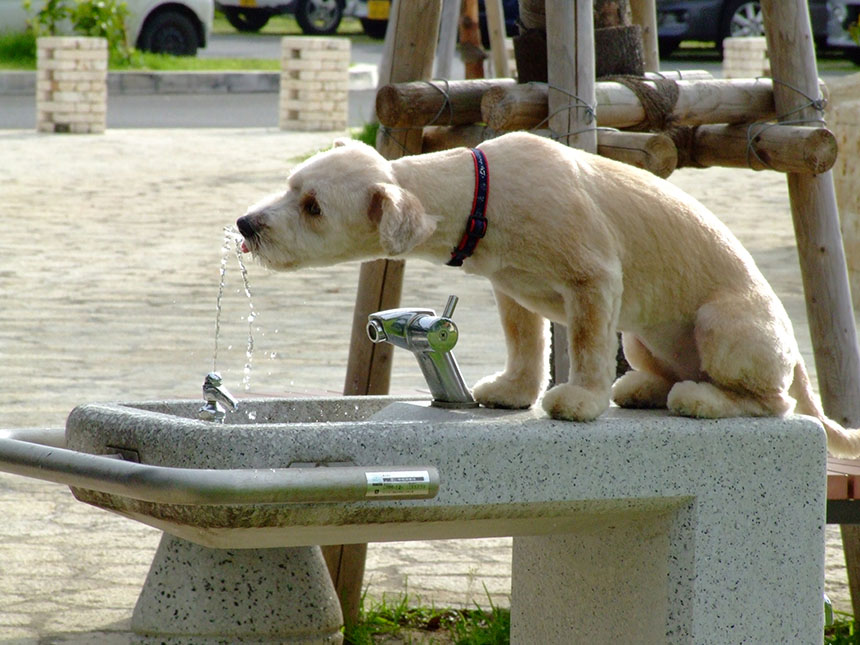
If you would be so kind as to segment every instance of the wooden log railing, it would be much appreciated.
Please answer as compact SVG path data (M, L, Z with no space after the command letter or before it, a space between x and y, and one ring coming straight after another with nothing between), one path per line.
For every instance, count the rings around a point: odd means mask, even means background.
M732 79L728 80L678 80L676 84L678 94L676 102L667 117L676 125L734 124L771 120L776 116L773 95L773 83L768 79ZM533 129L548 118L547 87L539 83L506 87L496 87L486 92L482 100L482 120L495 131ZM597 112L597 126L629 128L647 123L647 112L635 92L619 82L604 81L596 83ZM657 84L652 81L645 81L645 85L657 91Z
M484 94L495 88L512 88L517 85L513 79L495 78L496 79L441 80L388 84L379 89L376 99L376 113L380 123L388 128L417 127L431 125L465 125L483 121L481 104ZM664 74L646 74L646 78L654 80L660 78L675 80L713 80L709 72L698 70L678 72L668 72ZM543 95L546 103L546 86Z

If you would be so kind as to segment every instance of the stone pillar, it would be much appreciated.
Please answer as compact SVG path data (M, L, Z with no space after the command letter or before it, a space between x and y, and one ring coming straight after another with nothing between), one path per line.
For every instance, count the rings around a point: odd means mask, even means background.
M279 125L282 130L321 131L343 130L347 127L350 51L350 40L342 38L323 38L298 36L282 38L282 63L279 114Z
M768 58L766 39L762 37L730 37L723 40L723 77L727 79L734 78L753 78L761 76L770 76L770 62Z
M103 133L106 126L108 48L106 39L86 37L44 37L37 40L37 128L38 132Z

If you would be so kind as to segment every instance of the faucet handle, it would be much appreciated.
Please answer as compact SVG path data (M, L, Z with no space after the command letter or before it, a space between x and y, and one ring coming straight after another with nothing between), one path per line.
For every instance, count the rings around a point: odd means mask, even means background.
M444 309L442 313L442 317L451 319L459 299L456 295L449 295L448 299Z

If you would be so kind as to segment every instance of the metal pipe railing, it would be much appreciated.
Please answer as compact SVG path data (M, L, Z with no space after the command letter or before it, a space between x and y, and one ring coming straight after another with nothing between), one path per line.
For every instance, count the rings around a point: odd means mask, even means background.
M87 454L46 444L48 440L59 440L50 433L38 444L39 435L29 436L26 431L0 436L0 471L149 502L186 505L219 505L352 502L385 499L427 499L435 496L440 485L437 468L426 466L360 467L356 466L256 469L200 469L164 467L125 461L117 456Z

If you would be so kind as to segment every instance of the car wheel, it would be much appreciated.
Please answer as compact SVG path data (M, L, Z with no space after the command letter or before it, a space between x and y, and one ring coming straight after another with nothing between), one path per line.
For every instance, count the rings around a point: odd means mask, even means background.
M199 45L196 27L193 21L184 13L174 10L164 10L148 18L138 38L138 48L156 53L161 53L179 56L194 56Z
M263 28L269 20L270 15L267 11L235 7L224 7L223 12L229 23L236 29L241 32L251 33L256 32Z
M308 35L329 35L335 33L341 21L343 14L343 5L341 0L299 0L295 9L295 18L303 32Z
M764 25L762 12L759 0L734 0L727 3L724 10L723 25L720 36L721 40L726 37L758 37L764 35Z
M361 22L364 33L371 38L378 39L384 39L386 33L388 22L387 20L381 20L362 18Z

